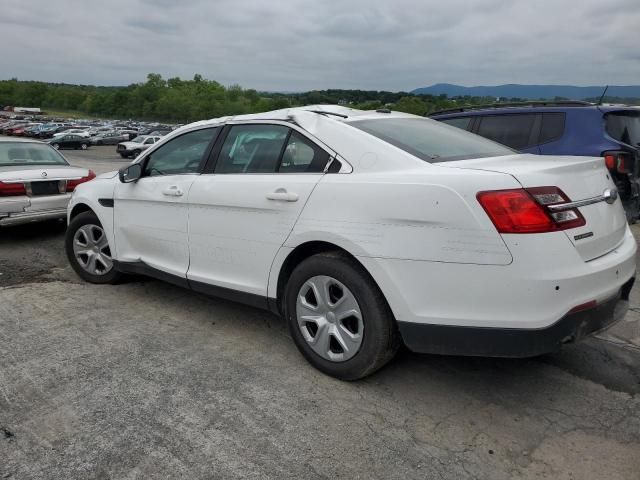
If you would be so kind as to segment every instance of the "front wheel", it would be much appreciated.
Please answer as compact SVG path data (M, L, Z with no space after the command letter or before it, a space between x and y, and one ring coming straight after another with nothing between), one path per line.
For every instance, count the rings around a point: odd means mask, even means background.
M53 148L57 150L61 149L60 148L60 145L56 143L52 144Z
M122 279L122 274L115 270L110 247L104 230L97 216L92 212L83 212L72 220L66 232L65 249L69 262L76 273L85 281L97 284L116 284Z
M88 146L86 143L82 143L81 145L81 149L84 150L85 150L89 147Z
M340 252L328 252L311 256L298 265L291 274L285 290L285 316L292 336L299 350L314 367L331 376L344 380L356 380L371 374L382 367L393 358L400 344L400 337L391 311L378 287L363 267L350 257Z
M141 150L134 150L132 153L133 158L137 158L141 153Z

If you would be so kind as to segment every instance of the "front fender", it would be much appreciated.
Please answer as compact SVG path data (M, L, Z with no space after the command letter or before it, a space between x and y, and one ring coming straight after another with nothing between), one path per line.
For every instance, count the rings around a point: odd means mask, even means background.
M114 226L114 210L113 206L113 202L101 204L99 200L113 200L114 196L115 183L112 178L101 179L97 179L80 185L75 189L68 205L67 214L67 223L69 224L72 220L71 215L75 207L84 205L96 214L104 230L108 240L113 258L117 260L117 247L115 243Z

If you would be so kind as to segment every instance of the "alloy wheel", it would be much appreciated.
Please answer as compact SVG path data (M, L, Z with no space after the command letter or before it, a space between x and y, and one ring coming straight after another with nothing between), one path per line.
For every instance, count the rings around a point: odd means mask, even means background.
M73 249L75 257L79 265L87 272L93 275L104 275L110 272L113 267L113 262L106 235L103 229L97 225L88 224L82 226L75 232L73 240Z

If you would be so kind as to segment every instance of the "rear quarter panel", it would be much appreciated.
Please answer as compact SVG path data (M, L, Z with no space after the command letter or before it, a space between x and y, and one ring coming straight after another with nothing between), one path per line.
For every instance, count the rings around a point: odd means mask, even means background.
M431 166L413 171L375 173L325 175L312 194L286 243L285 247L294 247L308 241L320 240L333 243L358 256L441 262L507 265L513 260L502 239L475 198L478 191L490 189L517 188L518 184L511 176L498 173L450 169Z

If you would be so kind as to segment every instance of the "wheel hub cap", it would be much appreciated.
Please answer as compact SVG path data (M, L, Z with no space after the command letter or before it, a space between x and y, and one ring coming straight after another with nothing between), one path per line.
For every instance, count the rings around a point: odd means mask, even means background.
M107 239L103 229L97 225L84 225L75 232L73 240L73 248L75 257L78 263L84 270L93 275L104 275L110 272L113 267L113 263Z
M305 282L298 293L296 307L297 322L303 337L316 354L327 360L334 362L343 362L353 357L359 350L363 341L364 327L361 310L354 295L344 284L329 276L314 276Z

